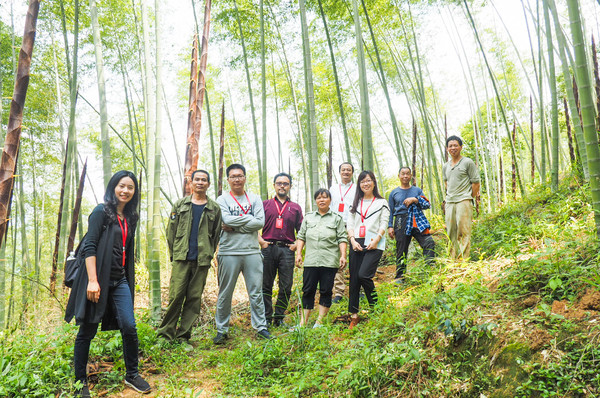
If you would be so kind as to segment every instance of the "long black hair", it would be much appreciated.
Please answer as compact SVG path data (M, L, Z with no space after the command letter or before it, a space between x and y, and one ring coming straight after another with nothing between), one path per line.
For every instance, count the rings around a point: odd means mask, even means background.
M357 181L357 187L354 199L352 206L350 210L351 213L356 213L357 211L359 201L364 197L364 193L362 190L360 185L362 180L366 178L366 177L370 177L374 184L373 194L375 198L384 198L380 194L378 190L377 181L375 176L373 172L368 170L363 170L359 175Z
M117 223L117 212L116 207L118 202L115 193L115 188L123 178L127 177L131 178L134 183L135 190L131 200L124 206L124 215L130 226L135 226L139 218L138 209L139 199L140 195L137 177L130 171L122 170L117 172L112 176L107 185L104 197L104 206L105 212L111 223Z

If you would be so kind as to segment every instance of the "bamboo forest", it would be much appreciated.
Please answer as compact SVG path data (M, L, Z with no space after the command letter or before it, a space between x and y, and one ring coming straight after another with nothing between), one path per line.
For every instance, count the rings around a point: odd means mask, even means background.
M162 397L600 397L600 12L600 0L33 0L0 0L0 140L5 143L0 163L0 397L134 397L142 393ZM185 309L194 289L200 289L185 331L176 338L164 333L177 294L187 294ZM267 237L271 230L279 232L294 208L300 215L289 239ZM369 242L369 198L383 207ZM284 253L289 262L270 276L271 254ZM455 200L457 173L463 166L466 197ZM332 266L310 262L327 250L335 258ZM261 228L236 227L263 213ZM416 188L420 192L395 202L395 192ZM468 223L456 213L467 202ZM343 186L353 190L345 210ZM365 271L368 256L375 252L379 258ZM236 248L226 240L247 236ZM231 257L244 264L233 274ZM178 257L180 239L185 239L184 257ZM194 272L181 277L183 262ZM70 264L76 264L74 280L69 279ZM241 213L227 213L237 203Z

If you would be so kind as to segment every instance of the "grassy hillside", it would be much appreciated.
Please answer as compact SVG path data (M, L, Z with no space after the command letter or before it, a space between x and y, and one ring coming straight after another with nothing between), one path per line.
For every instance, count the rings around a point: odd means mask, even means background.
M426 267L418 257L412 259L406 284L399 286L392 282L391 251L385 256L384 275L378 275L380 304L373 310L361 313L362 321L352 332L346 328L346 303L333 306L325 328L289 332L281 327L272 332L278 337L270 342L257 341L250 329L249 314L241 314L234 323L232 337L225 346L217 348L210 341L215 329L208 323L198 326L192 340L193 346L163 343L157 339L154 330L143 320L139 325L143 372L155 386L154 396L276 396L445 397L600 397L600 282L598 245L593 237L593 217L582 187L572 186L554 194L540 190L522 202L505 206L499 213L476 220L473 240L473 262L454 262L447 259L445 239L437 236L441 255L435 267ZM34 329L3 334L0 343L0 396L57 396L70 394L72 345L76 328L63 324L47 336ZM122 386L123 363L119 335L112 333L100 333L92 345L91 361L95 394L132 396ZM286 318L293 323L295 314Z

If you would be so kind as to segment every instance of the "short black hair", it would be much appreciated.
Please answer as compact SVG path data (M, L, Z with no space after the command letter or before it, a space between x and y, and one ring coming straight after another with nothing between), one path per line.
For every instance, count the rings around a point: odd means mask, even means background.
M341 171L341 167L346 164L351 166L352 170L352 173L354 173L354 165L353 167L352 163L348 162L344 162L339 165L339 170L337 171Z
M284 177L288 178L290 185L292 185L292 177L288 174L284 172L279 172L281 173L276 174L273 179L273 183L275 183L278 177Z
M239 169L243 171L244 177L246 174L246 170L244 166L240 164L236 163L232 163L234 164L229 165L226 170L226 176L229 177L229 174L231 170L235 169Z
M408 166L404 166L400 167L399 171L399 175L403 169L408 169L411 174L412 174L412 169Z
M329 190L324 188L320 188L315 192L314 197L315 201L318 197L319 196L323 194L327 196L327 197L331 199L331 194Z
M200 169L196 169L191 175L190 180L193 181L195 174L200 172L206 174L208 182L210 183L210 175L207 171Z
M458 142L461 147L463 146L463 142L461 138L455 135L452 135L446 139L446 148L447 148L450 141L454 140Z

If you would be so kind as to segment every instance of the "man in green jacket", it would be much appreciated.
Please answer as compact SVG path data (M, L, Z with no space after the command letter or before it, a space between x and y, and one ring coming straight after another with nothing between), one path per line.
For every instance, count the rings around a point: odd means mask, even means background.
M203 170L195 170L191 177L192 194L177 201L173 207L167 228L167 239L170 256L173 264L170 283L169 298L169 303L161 325L157 331L158 335L168 340L176 339L186 341L190 339L192 327L200 313L202 296L209 269L220 238L222 219L221 211L219 205L207 196L207 191L210 185L210 178L209 173Z

